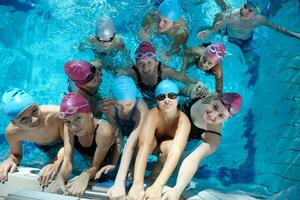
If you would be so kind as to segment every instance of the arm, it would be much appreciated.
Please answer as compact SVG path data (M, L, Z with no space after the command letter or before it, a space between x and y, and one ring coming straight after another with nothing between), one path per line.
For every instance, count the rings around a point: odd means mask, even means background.
M217 32L223 27L227 25L227 21L225 18L224 20L216 21L218 22L214 23L213 27L209 29L202 31L197 34L197 37L200 39L204 39L208 37L212 34Z
M229 7L224 0L215 0L218 5L220 6L222 11L225 11L229 9Z
M190 57L201 56L200 52L199 52L201 47L192 47L188 49L187 49L183 57L182 66L181 72L185 72L186 70L186 68L189 63L189 59Z
M22 146L21 142L20 142L17 134L8 130L9 128L9 126L6 130L6 138L8 143L10 147L9 154L7 159L1 163L0 168L0 181L3 183L8 180L8 173L11 172L15 172L17 169L17 164L19 164L22 158Z
M223 77L222 68L221 64L217 64L219 65L215 66L214 72L216 84L216 92L219 94L221 94L223 89Z
M257 16L259 23L272 29L278 32L280 32L288 36L293 37L297 39L300 39L300 33L293 32L284 28L274 24L270 22L264 17L260 15L258 16Z
M180 112L180 119L179 117L178 125L172 145L167 157L167 159L165 163L161 172L156 180L153 185L156 185L160 187L163 187L166 183L169 178L176 167L180 157L184 149L187 142L190 130L190 124L189 120L184 113Z
M175 38L175 40L173 44L172 45L171 49L167 52L167 56L171 56L173 54L178 54L180 51L180 45L182 45L184 49L185 48L188 37L188 33L184 30L181 30Z

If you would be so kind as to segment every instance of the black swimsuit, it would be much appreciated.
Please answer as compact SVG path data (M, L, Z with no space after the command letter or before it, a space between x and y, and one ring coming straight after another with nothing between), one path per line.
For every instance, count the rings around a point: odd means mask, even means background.
M74 135L74 146L77 151L82 154L86 156L93 157L96 149L97 148L96 139L95 141L96 135L96 133L100 123L103 120L99 120L94 131L94 136L92 144L88 147L84 147L80 144L78 136Z
M191 123L191 130L189 136L189 140L195 140L202 139L202 137L201 137L203 133L207 132L219 135L220 136L222 135L218 132L207 130L200 128L195 125L192 120L191 113L191 107L201 98L195 98L190 100L189 100L185 102L185 103L180 106L180 110L186 114L189 119Z
M134 65L132 68L136 74L137 76L137 86L139 87L142 94L143 98L147 103L150 108L154 107L155 103L156 105L155 90L156 86L161 82L162 78L161 76L162 72L161 66L161 62L160 61L157 70L158 78L157 82L154 86L150 86L143 83L140 75L137 68Z

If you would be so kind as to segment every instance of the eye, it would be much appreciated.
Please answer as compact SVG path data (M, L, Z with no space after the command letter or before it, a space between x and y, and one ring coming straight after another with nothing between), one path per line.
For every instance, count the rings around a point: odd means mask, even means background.
M215 111L218 111L218 106L219 105L215 104L214 103L213 108Z
M36 107L32 112L31 114L33 115L37 115L38 113L38 109Z
M77 122L82 118L78 116L77 116L74 121Z
M212 65L212 63L210 62L208 62L208 65Z
M218 117L223 119L224 117L224 115L220 113L218 116Z
M23 117L20 119L21 124L22 123L25 123L29 121L29 117L27 116Z

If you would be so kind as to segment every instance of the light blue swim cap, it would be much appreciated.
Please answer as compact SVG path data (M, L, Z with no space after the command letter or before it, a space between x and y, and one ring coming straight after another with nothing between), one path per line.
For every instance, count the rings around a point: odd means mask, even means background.
M14 121L19 114L21 112L29 106L33 104L35 104L35 102L32 96L27 93L23 90L17 88L13 88L5 91L2 97L1 107L4 112L9 119Z
M179 20L181 13L180 6L177 0L164 0L160 5L158 9L158 13L164 17L174 22L177 22Z
M245 2L256 14L260 14L265 16L269 14L268 13L270 9L270 1L262 0L246 0L246 2Z
M179 94L179 90L177 86L173 81L167 79L162 81L157 85L155 92L155 97L157 97L162 94L172 93Z
M116 78L112 85L112 96L113 100L119 101L126 100L136 100L137 96L137 87L134 81L131 77L127 76L120 76Z

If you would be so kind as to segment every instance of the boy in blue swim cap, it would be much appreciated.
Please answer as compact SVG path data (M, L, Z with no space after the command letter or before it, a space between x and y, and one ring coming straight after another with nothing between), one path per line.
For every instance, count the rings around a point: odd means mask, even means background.
M141 30L140 35L143 40L147 40L150 35L154 33L155 34L163 34L170 38L173 42L171 48L166 52L166 56L169 56L173 54L178 54L180 51L180 47L185 49L188 36L188 30L185 21L181 17L181 9L179 4L177 0L164 0L159 6L157 10L152 11L145 15Z
M263 7L261 7L259 2L253 0L251 1L247 1L243 4L241 8L230 9L224 10L216 15L216 17L212 27L206 30L199 32L197 36L200 39L205 39L210 35L214 33L219 32L228 36L228 41L240 47L244 55L246 63L248 64L249 68L248 72L254 74L250 80L248 86L255 84L257 77L258 73L257 71L259 66L260 58L256 50L253 40L253 36L255 29L261 26L265 26L282 33L285 35L296 38L296 39L300 39L300 33L293 32L269 22L265 16L263 16Z
M120 51L125 58L127 63L132 63L129 52L125 47L124 41L121 36L117 32L112 18L108 16L101 16L97 21L96 26L95 35L88 38L86 42L80 43L78 49L81 50L89 48L93 50L96 59L100 59L105 69L113 72L115 74L117 65L113 62L112 63L112 58L116 56L116 54Z
M112 85L112 92L111 90L113 105L110 111L106 114L109 120L114 126L116 129L117 140L119 148L119 154L122 142L122 138L125 136L128 138L124 148L120 164L115 181L114 185L109 189L108 194L110 199L122 198L126 198L125 186L125 182L134 151L136 147L138 139L141 129L141 124L143 123L145 116L148 111L147 105L142 99L138 99L137 95L138 91L136 85L134 81L131 77L127 76L118 76L114 81ZM114 168L109 169L102 169L97 173L96 178L99 178L104 171L108 172Z
M159 83L155 90L155 94L158 106L152 109L148 112L142 125L139 141L139 148L135 164L133 184L129 192L128 197L129 200L149 199L161 199L162 189L168 180L174 170L185 147L191 127L188 117L177 108L179 89L171 80L164 80ZM155 150L159 151L159 159L157 164L152 171L151 178L154 183L144 192L144 178L147 160L147 157Z
M46 105L38 106L31 95L20 89L14 88L5 91L2 97L1 108L4 113L10 121L10 122L6 129L6 135L7 141L10 147L8 158L0 164L0 181L3 183L8 180L8 173L17 171L17 165L21 162L22 156L22 141L30 141L41 146L41 150L45 146L60 142L63 128L63 123L58 116L60 107L52 105ZM46 166L40 171L39 178L39 182L41 186L47 186L56 174L63 159L63 149L60 150L54 163Z

